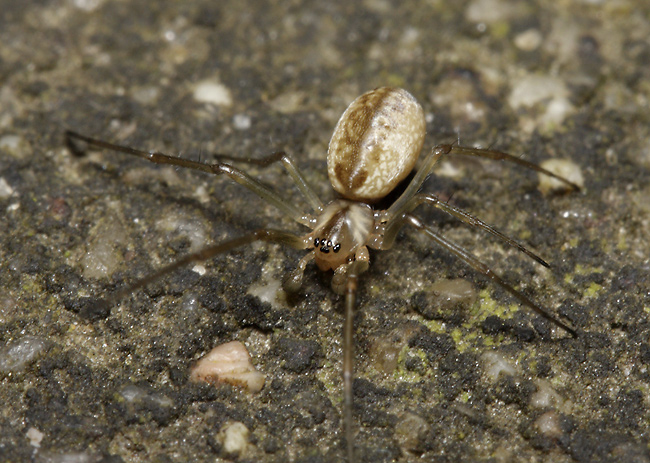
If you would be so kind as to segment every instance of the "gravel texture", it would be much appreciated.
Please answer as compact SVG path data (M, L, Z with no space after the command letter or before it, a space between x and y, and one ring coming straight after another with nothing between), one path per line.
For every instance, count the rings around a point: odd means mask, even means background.
M441 163L423 188L473 213L542 255L552 266L547 270L484 234L424 207L416 213L494 268L508 282L576 328L579 338L568 337L413 230L404 230L392 251L371 253L371 267L361 280L356 328L355 441L358 461L381 462L649 461L650 278L650 8L645 0L587 1L335 1L327 2L70 0L4 1L0 13L0 334L0 460L10 462L340 462L345 457L342 430L342 299L330 291L330 277L309 265L299 294L286 295L277 289L303 253L258 243L173 274L107 308L95 301L200 247L266 226L300 232L300 228L251 193L225 179L187 170L156 166L124 154L94 151L77 158L64 146L64 129L144 149L209 161L215 152L258 158L280 149L290 153L323 198L332 198L324 159L333 126L349 102L364 91L386 85L405 87L422 103L427 117L427 148L439 143L492 146L538 163L555 158L585 180L580 193L540 192L537 174L498 162L455 158ZM188 381L191 364L217 345L234 339L244 342L267 382L261 393L251 394L227 385L199 385ZM304 203L280 166L246 169L296 204ZM442 296L432 283L448 280Z

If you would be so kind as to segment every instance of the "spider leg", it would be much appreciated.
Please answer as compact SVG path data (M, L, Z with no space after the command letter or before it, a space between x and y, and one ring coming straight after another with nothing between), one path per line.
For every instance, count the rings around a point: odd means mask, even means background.
M473 156L496 160L507 161L544 174L561 181L569 186L575 191L579 191L580 187L574 183L538 165L507 153L496 150L458 146L455 145L450 148L449 154L456 154Z
M320 212L323 208L323 204L319 197L303 176L292 157L291 157L283 151L273 153L260 159L246 158L240 158L229 155L215 154L216 158L223 159L266 167L276 162L281 162L283 166L314 211Z
M218 255L257 241L264 241L285 244L298 249L303 249L307 246L302 238L298 236L287 232L268 229L259 229L252 233L207 247L186 256L152 273L130 285L115 292L98 302L104 308L109 309L126 296L174 271L191 263L205 261Z
M577 332L572 328L565 324L520 292L516 290L497 275L487 266L460 246L446 239L435 231L430 227L424 224L417 218L409 214L405 214L404 219L411 225L418 230L424 233L439 245L455 255L475 270L482 274L496 283L516 298L519 302L528 307L560 328L571 334L573 337L577 337Z
M344 400L344 424L346 444L347 459L348 463L354 463L353 401L354 354L354 328L353 324L356 305L356 295L359 275L364 269L364 261L354 261L347 269L347 280L345 288L345 314L343 344L343 349L344 353L343 360Z
M420 205L425 203L433 206L473 227L481 229L491 234L511 246L530 257L545 267L550 267L548 263L539 256L511 238L495 229L486 223L462 209L440 200L437 196L429 193L421 193L414 196L404 204L401 211L396 211L398 217L413 210ZM386 224L386 233L389 237L397 235L391 231L391 227L401 227L401 222L393 221Z
M276 192L239 169L228 164L220 162L213 164L204 163L167 155L159 152L141 150L92 138L67 130L65 134L67 146L74 155L81 155L86 150L73 141L82 141L89 146L116 151L136 156L157 164L164 164L184 167L217 175L225 174L236 182L247 188L269 203L275 206L293 220L308 227L316 221L310 214L304 214L288 201L284 199Z
M568 185L575 191L579 191L580 187L572 182L536 164L497 150L484 149L458 146L449 144L442 144L434 147L424 160L421 166L403 193L386 211L386 216L389 220L398 215L404 206L418 191L439 159L444 155L453 154L460 154L510 162L544 174L561 181Z

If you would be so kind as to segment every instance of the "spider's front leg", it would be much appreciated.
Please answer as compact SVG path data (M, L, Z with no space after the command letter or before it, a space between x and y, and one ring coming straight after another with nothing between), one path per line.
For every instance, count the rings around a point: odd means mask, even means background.
M207 247L186 256L150 274L130 285L109 295L109 296L97 302L101 311L108 313L111 307L115 305L122 299L135 291L144 287L156 281L180 268L187 266L192 263L205 261L219 255L230 251L239 247L253 243L257 241L263 241L284 244L299 249L305 249L305 244L304 239L296 235L287 232L269 229L259 229L252 233Z
M368 268L367 248L364 245L365 258L363 252L359 259L352 262L346 267L346 279L344 288L345 300L345 315L343 343L343 352L344 406L344 422L346 443L347 461L354 462L354 441L353 418L353 389L354 367L354 315L356 307L356 294L358 286L358 275Z

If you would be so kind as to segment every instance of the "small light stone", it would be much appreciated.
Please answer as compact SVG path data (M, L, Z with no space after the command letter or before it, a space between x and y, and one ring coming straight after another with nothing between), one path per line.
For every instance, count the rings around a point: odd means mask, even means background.
M519 34L514 38L514 42L517 47L518 48L524 51L532 51L537 49L541 45L543 38L541 32L537 29L531 28Z
M240 422L227 422L220 430L217 436L217 440L222 446L225 453L229 455L236 455L241 456L245 451L248 446L250 432L244 424Z
M198 361L190 371L190 379L195 382L206 382L212 384L216 382L225 382L237 386L245 388L248 392L258 392L263 388L265 380L265 375L256 370L251 362L251 358L244 344L238 341L233 341L218 346L213 349L205 356Z
M514 85L508 98L508 102L512 109L525 113L529 117L522 117L520 124L523 131L531 132L537 129L550 130L561 125L568 116L576 111L569 98L570 93L564 81L554 76L532 74L520 77Z
M548 437L554 438L558 438L563 434L559 415L556 411L552 410L541 415L535 422L535 426L539 431L542 434Z
M548 381L542 380L536 381L537 390L531 397L530 402L530 406L535 408L542 409L550 407L559 407L563 402L561 397Z
M252 125L251 117L245 114L237 114L233 116L233 125L235 129L240 130L245 130L249 129Z
M35 428L34 427L30 427L27 432L26 436L29 440L31 446L38 448L40 447L40 444L44 436L44 434Z
M493 380L497 380L500 374L511 376L516 374L515 368L501 355L495 352L486 352L481 357L487 373Z
M10 343L0 350L0 372L5 373L20 371L42 351L47 347L46 341L40 337L32 336L25 336Z
M537 104L546 103L555 99L562 99L567 98L569 93L564 83L558 78L551 76L531 74L518 79L508 98L508 102L512 109L516 110L523 108L531 107Z
M10 197L14 192L14 190L8 183L5 179L6 178L0 178L0 199L6 199Z
M395 427L395 434L402 447L409 451L416 451L421 448L422 440L427 434L430 427L426 420L415 413L407 412L401 416Z
M229 107L233 104L230 90L218 80L208 79L202 81L195 85L193 95L195 100L204 103L210 103L219 106L224 106Z
M120 246L124 243L126 239L125 230L119 218L113 213L109 213L94 226L91 231L86 246L86 251L80 262L83 267L83 274L85 278L92 279L98 279L110 276L115 272L123 260L120 250Z
M196 264L192 269L194 272L201 276L205 275L207 271L204 265L200 264Z
M442 309L449 309L461 303L470 306L477 300L477 292L473 284L465 279L459 278L457 279L444 279L436 281L431 285L431 289L440 300Z
M584 179L580 167L572 161L565 159L548 159L539 165L547 170L568 180L581 188L584 186ZM560 192L569 190L570 186L559 180L539 172L539 189L544 195L553 192Z

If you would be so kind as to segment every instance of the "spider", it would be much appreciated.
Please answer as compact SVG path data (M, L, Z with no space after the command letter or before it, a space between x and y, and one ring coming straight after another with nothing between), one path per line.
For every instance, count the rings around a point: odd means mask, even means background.
M383 87L365 93L353 101L339 119L329 144L327 161L329 180L340 198L324 204L307 182L291 157L280 151L260 160L220 156L221 161L211 164L174 157L158 152L140 150L88 137L72 131L66 131L66 144L73 153L80 154L91 147L116 151L140 157L157 164L168 164L226 176L252 191L309 231L302 235L266 228L208 247L186 256L100 301L107 308L117 303L121 298L179 268L194 262L206 260L244 245L259 241L278 243L307 251L285 281L285 290L296 291L300 288L306 266L313 260L321 271L334 271L331 285L334 292L344 296L345 314L343 341L344 425L345 446L348 462L354 462L353 395L353 319L359 276L368 269L370 258L368 248L387 251L394 245L398 231L406 224L425 234L434 242L507 291L518 301L574 337L577 332L510 285L465 249L444 237L411 213L422 204L432 206L492 235L527 255L545 267L550 266L543 259L515 241L469 213L442 200L433 194L420 192L420 188L434 166L443 156L460 154L511 162L558 179L574 190L580 189L577 185L537 165L500 151L443 144L434 147L401 194L386 210L373 209L372 204L383 198L411 173L422 149L426 128L423 109L413 96L404 89ZM311 213L304 213L270 188L224 160L237 161L265 166L278 162L282 164L312 209Z

